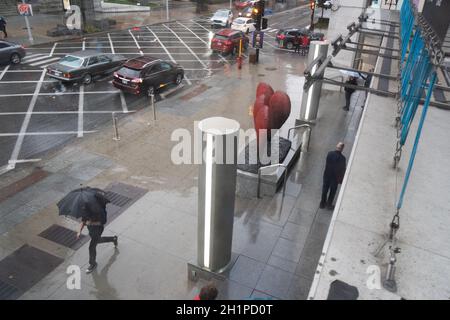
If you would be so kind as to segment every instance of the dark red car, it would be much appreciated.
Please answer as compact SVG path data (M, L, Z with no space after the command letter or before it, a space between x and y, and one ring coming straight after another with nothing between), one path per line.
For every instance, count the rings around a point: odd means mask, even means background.
M174 63L162 60L154 57L146 56L142 56L127 61L120 70L114 73L113 85L117 88L132 94L144 94L149 96L156 93L156 91L172 83L178 85L180 84L184 76L184 71L181 66Z
M237 10L242 10L248 7L252 6L252 5L254 1L244 0L239 0L234 2L234 5Z
M211 48L213 52L217 51L223 54L227 54L231 53L234 54L238 52L239 48L239 44L242 39L243 50L246 50L248 47L249 40L247 36L242 32L237 30L229 29L223 29L215 34L211 42Z

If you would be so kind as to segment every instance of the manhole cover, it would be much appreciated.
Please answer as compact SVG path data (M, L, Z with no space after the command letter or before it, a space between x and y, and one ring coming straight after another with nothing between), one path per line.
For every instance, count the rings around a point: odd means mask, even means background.
M0 261L0 281L18 289L22 293L27 291L51 272L59 265L63 262L63 259L31 246L28 245L24 245Z
M39 236L46 239L64 246L75 250L82 246L86 241L86 236L81 235L79 239L76 238L77 233L74 231L66 228L59 225L54 224L39 234Z
M278 69L275 67L266 67L265 70L270 71L274 71Z
M127 197L112 191L107 191L106 195L107 197L110 201L113 204L120 207L124 207L130 200L131 202L131 198Z
M0 300L10 300L15 299L21 295L18 289L4 282L0 281Z

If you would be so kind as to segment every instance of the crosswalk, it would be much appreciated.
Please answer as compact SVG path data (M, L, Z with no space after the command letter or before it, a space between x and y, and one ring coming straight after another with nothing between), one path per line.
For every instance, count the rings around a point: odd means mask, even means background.
M268 29L263 29L262 31L270 33L275 32L276 32L280 29L266 28Z
M28 54L22 61L23 64L27 64L33 67L39 67L44 68L53 63L61 59L61 57L42 54Z

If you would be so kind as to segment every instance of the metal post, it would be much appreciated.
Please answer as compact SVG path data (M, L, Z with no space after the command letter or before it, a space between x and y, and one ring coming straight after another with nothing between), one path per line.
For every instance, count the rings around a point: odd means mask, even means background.
M221 117L213 117L202 120L198 125L198 129L201 134L203 160L199 167L198 190L198 260L198 265L204 269L215 272L221 272L227 267L231 260L232 239L237 171L237 149L240 126L237 121Z
M314 21L315 5L315 0L314 2L311 6L311 19L310 26L309 30L312 31L314 31Z
M153 109L153 120L156 121L156 111L155 107L156 109L155 103L154 94L151 94L150 96L152 111Z
M24 16L25 20L28 33L29 40L32 45L34 42L34 41L31 31L31 29L28 18L26 15ZM25 0L22 0L22 3L25 4L26 4Z
M303 91L302 101L299 118L301 121L305 121L307 122L315 120L317 116L319 104L322 85L322 82L316 80L308 89ZM308 64L312 63L316 59L321 56L326 58L327 54L329 45L329 41L311 41L310 48L308 56ZM317 62L317 64L313 66L311 70L311 74L315 77L323 77L324 72L325 68L320 68L320 66ZM319 75L316 71L320 71Z
M120 141L119 131L118 130L118 126L117 124L118 120L116 115L114 111L112 114L113 123L113 127L114 133L113 140L118 141Z
M166 20L169 21L169 6L168 1L170 0L166 0Z

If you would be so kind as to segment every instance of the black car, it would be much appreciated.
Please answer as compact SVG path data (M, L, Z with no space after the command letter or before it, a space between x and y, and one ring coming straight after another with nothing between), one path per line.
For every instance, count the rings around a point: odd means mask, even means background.
M108 54L92 50L84 50L69 54L56 63L52 64L47 67L47 75L51 77L68 83L71 82L80 82L84 84L90 84L95 77L109 74L121 68L126 60L126 58L120 55Z
M315 41L320 40L320 41L324 39L324 34L317 32L312 32L306 28L299 29L295 28L289 29L280 29L277 33L276 37L276 41L279 47L289 49L289 50L294 48L294 44L293 42L296 35L300 37L306 35L309 37L310 41Z
M113 85L117 88L132 94L145 94L149 96L156 93L157 90L166 86L171 83L179 85L183 79L184 75L184 71L182 67L177 64L149 56L141 56L127 61L121 69L114 73Z
M25 57L26 53L26 52L23 46L12 42L1 40L0 41L0 63L5 63L10 64L8 63L16 64L20 63L23 57Z

